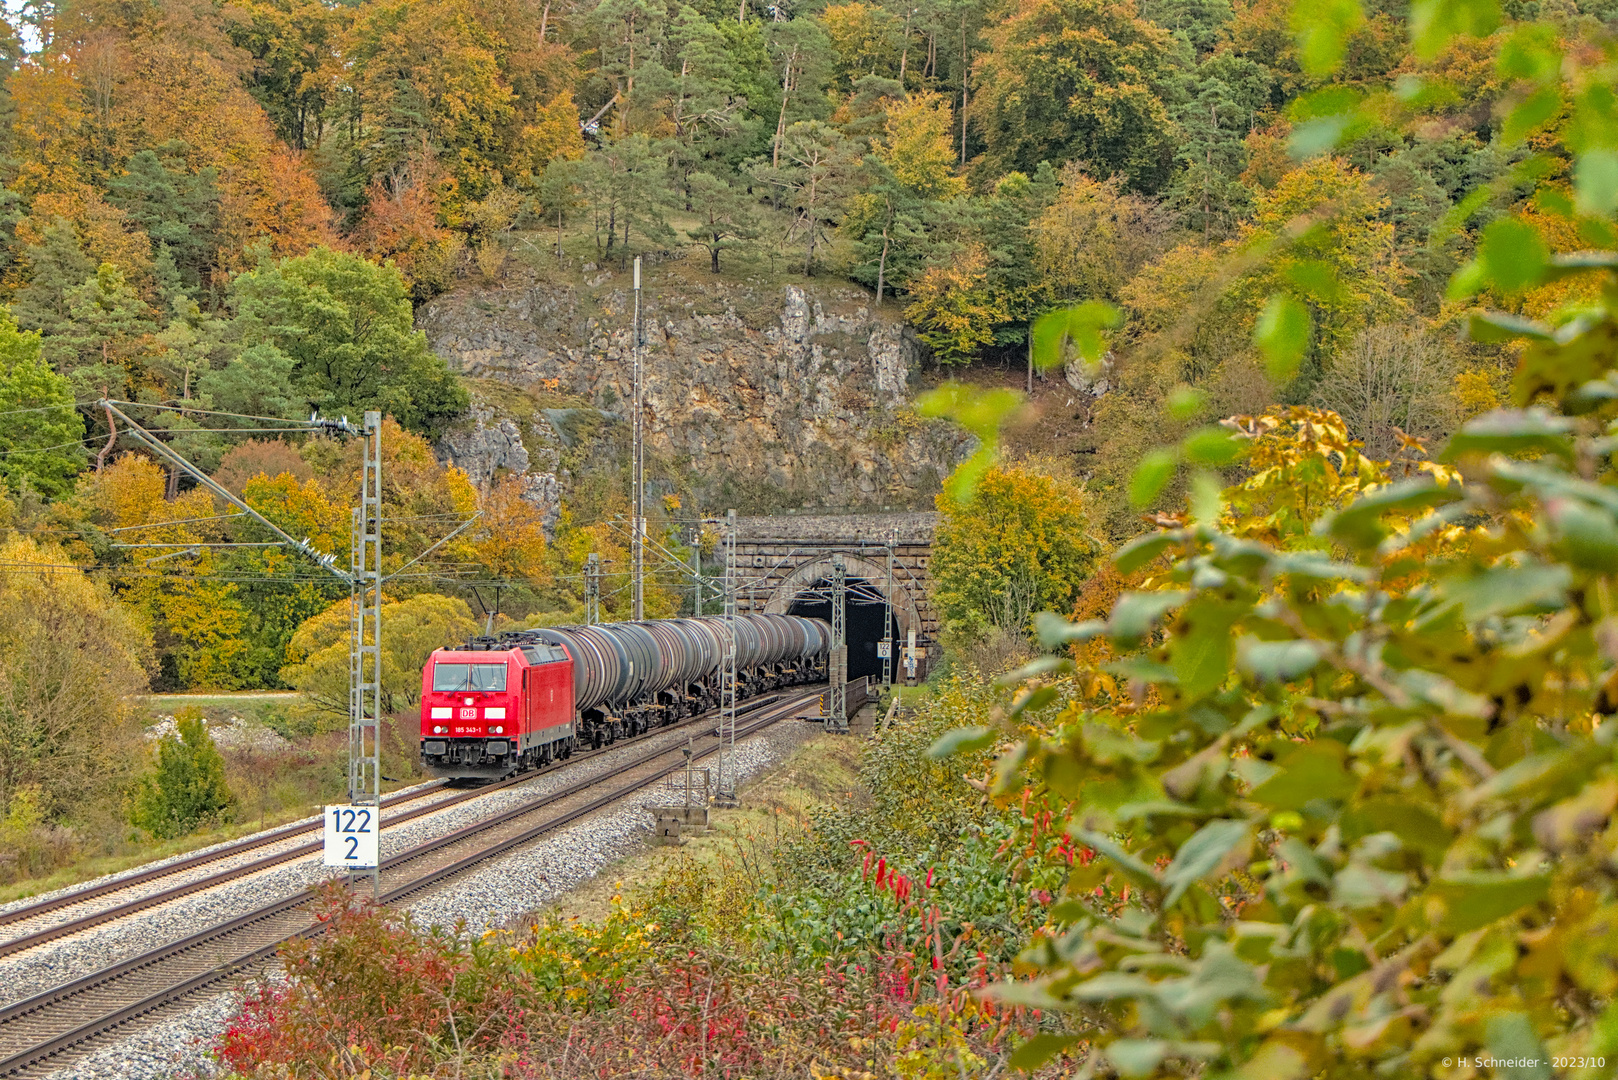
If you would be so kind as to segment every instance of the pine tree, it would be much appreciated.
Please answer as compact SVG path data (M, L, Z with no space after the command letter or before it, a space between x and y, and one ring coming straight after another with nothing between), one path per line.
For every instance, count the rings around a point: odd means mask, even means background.
M1239 178L1250 160L1245 138L1262 110L1267 106L1274 80L1264 68L1250 59L1222 54L1202 63L1189 86L1190 99L1178 108L1175 116L1180 128L1180 148L1177 158L1183 169L1171 188L1174 201L1183 209L1189 226L1209 236L1226 236L1234 230L1238 220L1251 214L1252 194Z
M85 253L73 224L64 218L57 218L44 228L40 243L28 247L23 255L30 269L28 281L16 294L12 307L13 314L22 328L56 335L69 318L67 291L80 285L96 272L96 265Z
M150 236L155 259L161 260L167 252L185 288L195 292L206 280L212 268L217 245L217 172L210 168L191 174L181 157L187 146L177 142L161 146L164 156L151 149L140 150L128 159L125 173L108 182L109 201L123 210L127 220Z
M57 371L69 376L79 397L91 397L106 393L126 397L128 389L143 373L142 353L156 327L149 306L126 280L122 271L110 263L102 263L83 283L64 292L69 316L44 340L45 352Z
M721 273L721 252L745 245L758 236L757 215L753 199L722 178L706 172L696 172L687 177L688 189L693 208L699 217L699 225L686 230L687 238L707 249L710 255L712 273Z
M801 239L804 245L804 274L812 274L819 245L826 235L828 225L835 223L840 216L857 163L847 139L833 126L816 121L794 123L782 137L778 166L763 162L754 169L755 178L780 190L797 211L790 235Z

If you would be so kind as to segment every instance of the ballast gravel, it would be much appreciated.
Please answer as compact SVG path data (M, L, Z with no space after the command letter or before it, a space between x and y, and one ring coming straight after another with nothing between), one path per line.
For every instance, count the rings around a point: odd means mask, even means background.
M0 926L0 942L12 940L50 927L96 913L278 853L319 838L312 833L321 820L317 815L235 839L188 851L163 859L137 865L127 870L0 905L0 915L50 900L70 897L76 893L226 848L248 839L297 825L304 829L277 841L123 890L95 897L26 919ZM446 789L407 804L411 809L458 794L454 790ZM419 791L430 786L430 782L400 789L401 793Z
M630 797L525 848L513 852L428 893L406 907L418 925L451 925L463 919L471 932L504 925L560 896L643 844L652 823L642 804L654 798L655 787ZM306 858L143 913L138 920L108 924L0 962L0 979L7 1001L14 1001L190 933L200 925L220 921L259 906L266 898L312 884L332 872ZM163 1020L52 1074L52 1080L134 1080L217 1075L218 1067L209 1050L241 1001L233 991L209 997L196 1007ZM384 832L384 856L600 773L651 746L683 744L686 731L634 741L624 747L541 776L520 788L507 789ZM820 726L786 720L736 744L737 777L744 781L786 757L799 743L821 730Z

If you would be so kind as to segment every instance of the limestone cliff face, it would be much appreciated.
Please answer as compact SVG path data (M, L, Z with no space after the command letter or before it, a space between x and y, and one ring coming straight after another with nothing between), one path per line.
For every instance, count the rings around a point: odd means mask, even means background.
M794 284L776 287L714 279L706 282L661 267L646 275L643 303L648 473L695 496L709 510L731 505L752 512L803 506L861 509L929 507L942 478L972 449L969 440L950 425L919 419L907 408L923 348L895 314L875 313L859 290L833 284L808 292ZM421 310L417 323L453 370L590 407L611 420L625 421L632 392L630 275L602 273L585 282L534 274L496 288L466 288L439 298ZM479 479L502 470L553 477L534 484L567 487L551 447L565 441L567 411L543 409L530 418L528 438L494 406L477 405L466 430L445 440L444 453Z
M524 439L523 425L511 417L498 417L499 406L475 397L464 425L447 433L439 442L438 453L445 463L465 470L473 484L483 491L497 478L508 474L520 477L523 498L544 511L543 524L548 536L560 518L561 484L567 474L560 466L560 452L554 431L536 417Z

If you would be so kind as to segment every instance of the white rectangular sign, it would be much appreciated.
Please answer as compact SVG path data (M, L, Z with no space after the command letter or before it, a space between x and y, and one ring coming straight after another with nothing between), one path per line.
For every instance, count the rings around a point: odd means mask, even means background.
M334 805L326 807L324 823L324 865L329 866L366 869L378 867L379 861L379 821L378 808L371 806Z
M891 642L886 640L881 640L876 643L877 649L877 658L891 658Z

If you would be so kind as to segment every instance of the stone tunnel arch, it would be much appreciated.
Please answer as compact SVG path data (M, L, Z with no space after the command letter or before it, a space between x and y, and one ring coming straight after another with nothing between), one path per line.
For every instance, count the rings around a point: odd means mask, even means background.
M920 634L923 621L916 599L898 569L890 591L885 557L872 558L845 551L843 556L847 584L856 591L849 595L845 609L849 658L848 676L852 679L867 675L878 679L882 666L875 644L883 637L882 603L859 596L872 593L885 597L892 610L895 624L892 675L898 679L902 670L900 659L908 631L915 628ZM817 554L794 567L776 587L763 609L768 613L805 615L830 620L830 600L813 593L831 584L834 553Z
M738 519L736 562L743 581L737 597L738 610L830 616L829 604L819 600L821 611L810 610L818 603L808 594L821 582L830 582L833 555L842 553L849 581L867 583L874 592L887 595L889 548L893 557L893 587L889 596L895 615L897 643L902 647L911 631L915 631L919 662L918 676L924 678L938 654L938 620L929 592L928 570L938 515L928 512L903 511L853 514L812 513ZM850 676L866 673L880 676L880 664L870 626L856 626L856 620L869 620L870 612L860 612L857 599L850 609ZM864 657L853 652L854 635L864 633ZM896 650L893 676L900 679L902 661ZM875 623L881 626L879 603Z

